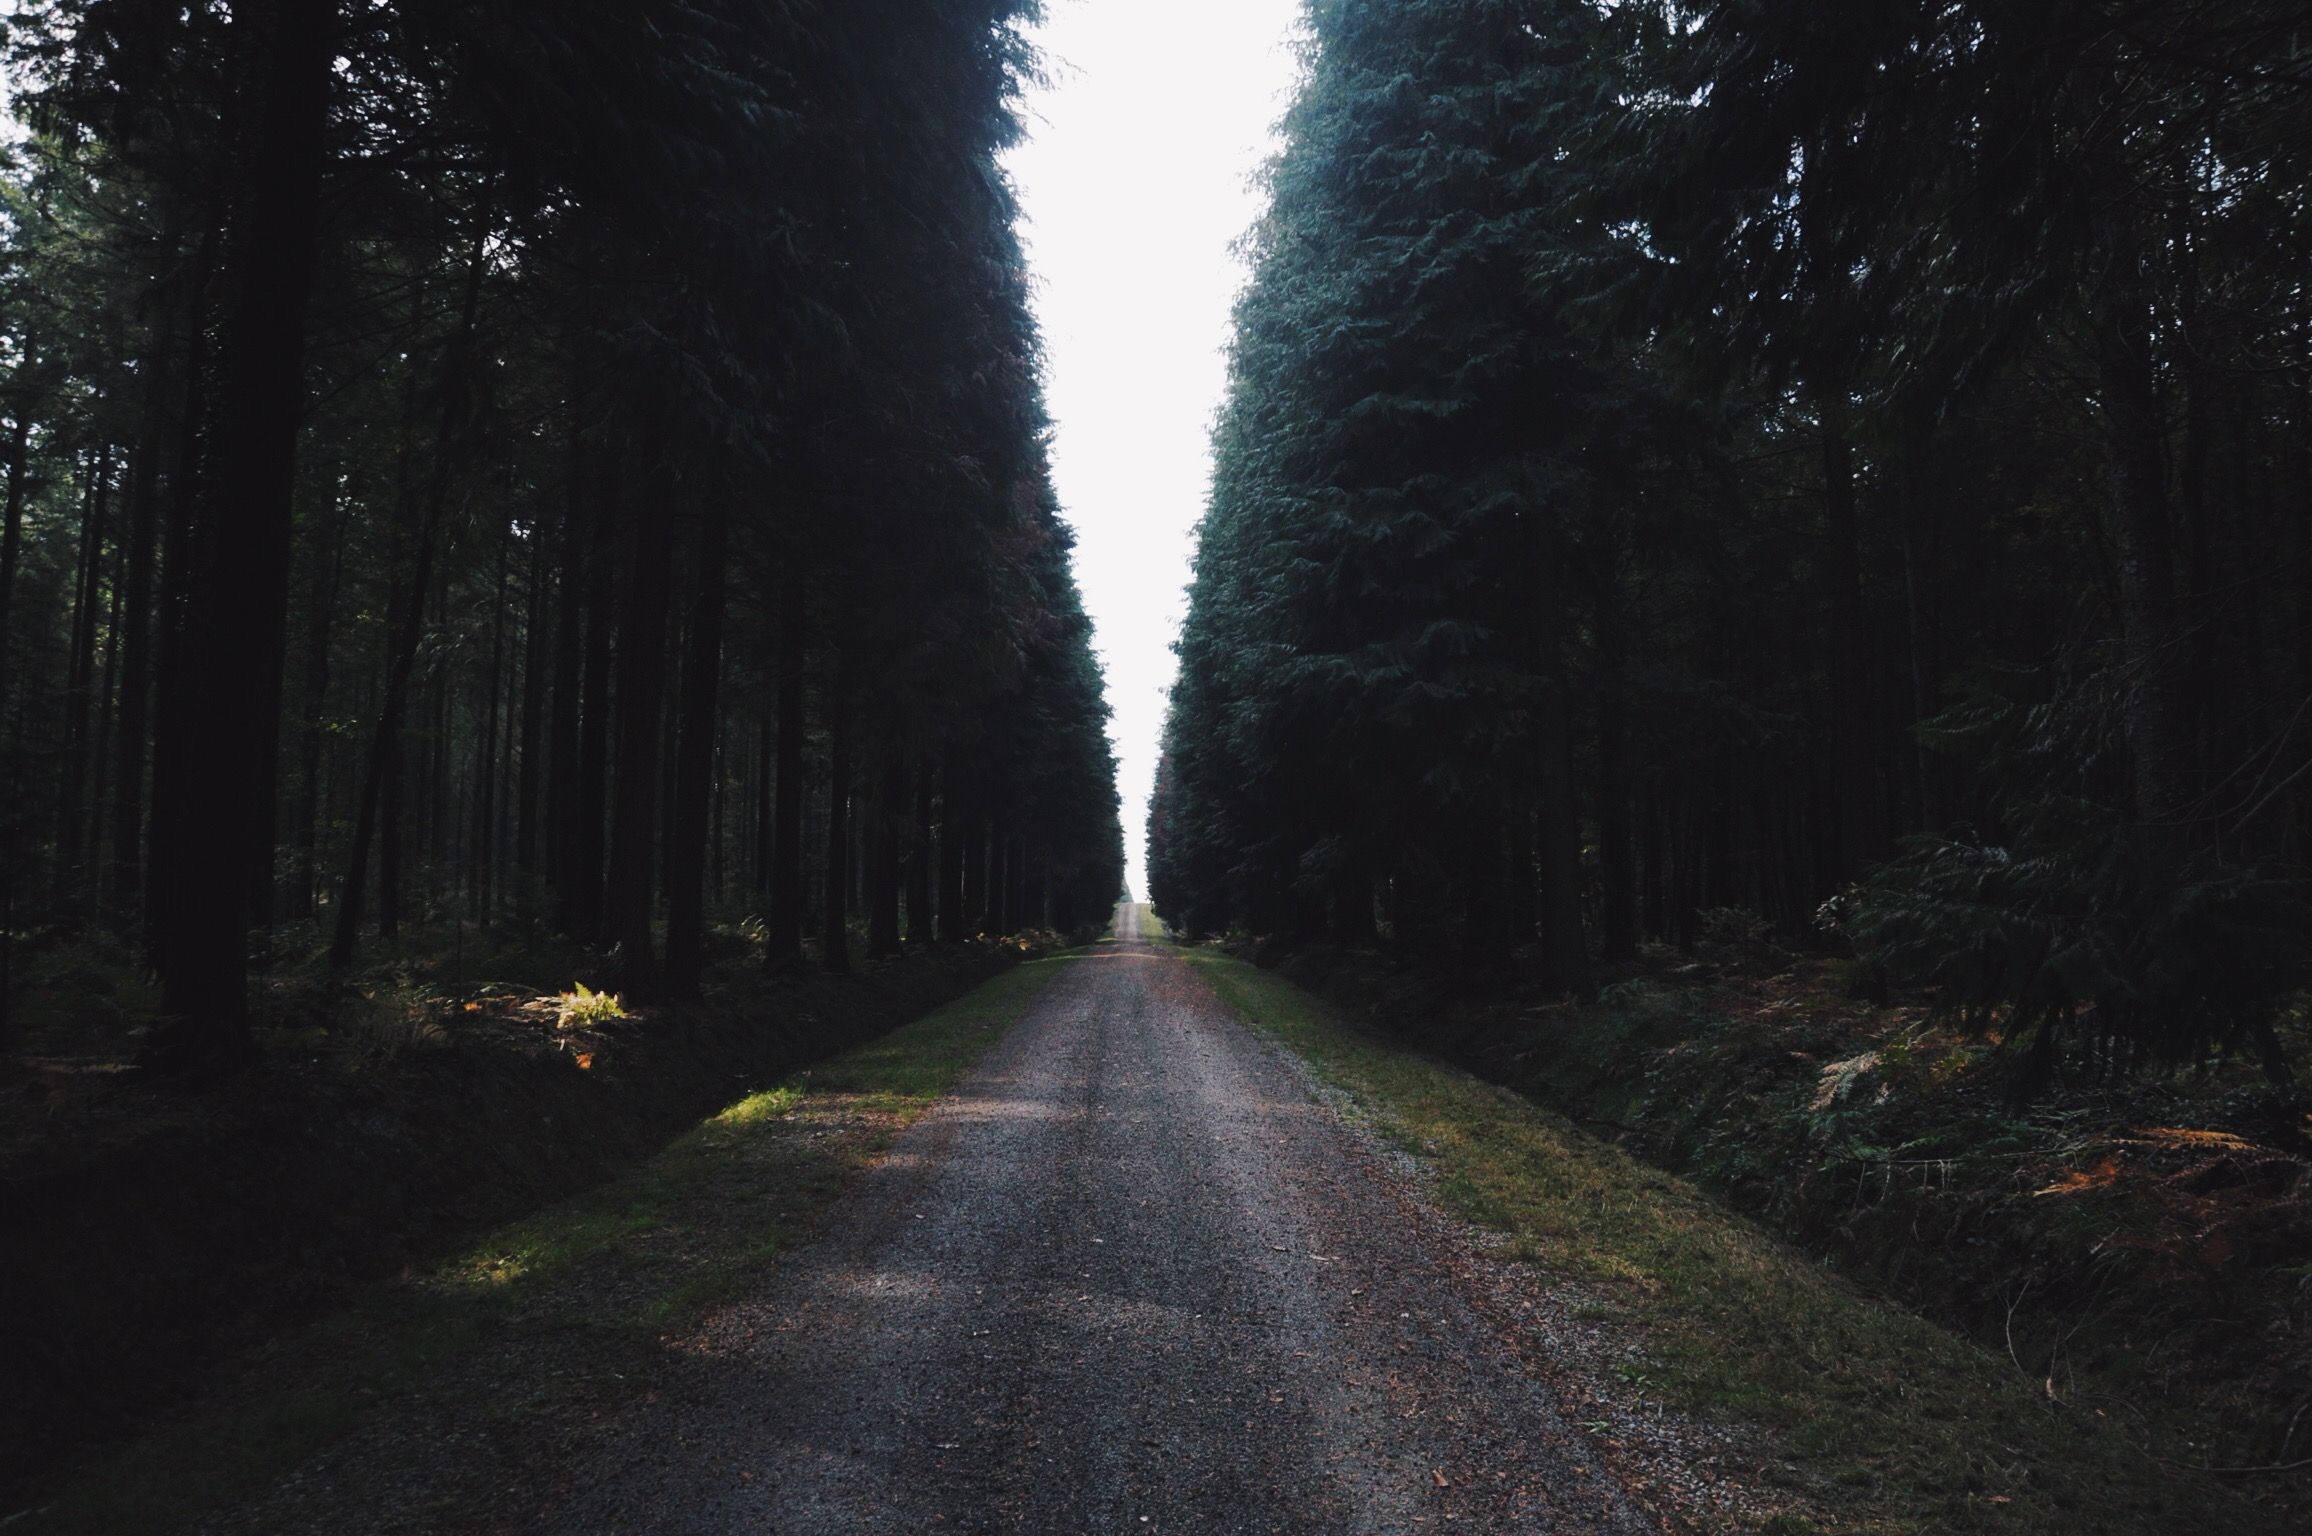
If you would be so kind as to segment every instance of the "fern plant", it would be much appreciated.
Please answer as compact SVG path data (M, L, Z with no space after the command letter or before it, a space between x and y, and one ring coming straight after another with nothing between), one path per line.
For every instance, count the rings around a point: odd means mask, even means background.
M565 1030L598 1025L607 1021L629 1017L622 1005L622 998L617 994L593 991L582 982L576 982L573 991L561 995L561 1005L557 1018L557 1028Z
M1915 840L1871 877L1845 926L1893 975L1932 985L1978 1031L2024 1053L2019 1088L2036 1092L2075 1051L2117 1070L2192 1065L2218 1053L2250 1051L2275 1084L2292 1077L2276 1023L2312 979L2312 910L2301 875L2226 855L2178 827L2138 822L2102 795L2119 740L2116 680L2106 672L2067 683L2021 674L1981 679L1966 700L1921 730L1929 745L1962 757L1981 777L1984 827Z

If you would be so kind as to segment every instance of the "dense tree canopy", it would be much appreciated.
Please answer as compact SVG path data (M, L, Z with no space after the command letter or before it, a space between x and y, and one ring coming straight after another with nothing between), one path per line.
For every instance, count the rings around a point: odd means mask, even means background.
M1255 234L1150 837L1153 899L1182 927L1360 939L1490 961L1520 949L1574 991L1650 937L1685 947L1716 923L1843 931L1886 966L1937 981L2051 1068L2069 1051L2127 1064L2241 1046L2284 1074L2270 1020L2307 975L2305 697L2312 692L2312 298L2304 287L2312 129L2303 10L2256 0L1788 7L1764 0L1596 5L1573 0L1310 0L1304 77Z
M1033 0L517 0L510 4L44 0L8 23L25 139L6 178L0 406L7 511L0 599L3 927L104 925L141 943L165 988L155 1063L204 1067L247 1054L249 973L307 941L351 964L368 934L442 920L550 925L613 954L621 985L642 996L695 991L712 921L758 916L766 965L847 964L919 941L1097 922L1122 882L1108 714L1046 461L1039 355L1000 151L1014 138Z

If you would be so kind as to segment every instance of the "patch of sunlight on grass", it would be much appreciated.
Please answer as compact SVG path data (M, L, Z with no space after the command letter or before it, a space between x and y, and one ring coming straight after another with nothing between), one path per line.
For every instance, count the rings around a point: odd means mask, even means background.
M759 1124L792 1112L801 1103L804 1096L802 1086L790 1081L770 1090L751 1095L728 1108L708 1121L707 1125L731 1129L742 1128Z
M205 1512L251 1496L329 1443L355 1431L373 1405L419 1388L495 1424L550 1410L583 1388L461 1371L494 1341L521 1330L584 1331L590 1377L640 1377L662 1333L742 1294L814 1227L818 1216L906 1127L933 1105L1026 1010L1071 954L1018 965L935 1013L727 1107L618 1179L486 1235L455 1256L401 1283L380 1288L272 1347L250 1384L119 1452L9 1533L60 1532L132 1536L178 1529Z
M1640 1392L1674 1407L1745 1426L1765 1444L1765 1456L1848 1532L1885 1536L2031 1536L2052 1530L2146 1536L2192 1528L2244 1533L2273 1530L2269 1516L2226 1488L2173 1475L2132 1444L2118 1423L2051 1408L2009 1362L1856 1287L1688 1186L1526 1101L1340 1020L1289 982L1226 956L1195 950L1190 957L1225 1000L1365 1109L1385 1138L1432 1163L1440 1199L1456 1216L1508 1233L1509 1247L1583 1287L1585 1308L1610 1313L1643 1349Z

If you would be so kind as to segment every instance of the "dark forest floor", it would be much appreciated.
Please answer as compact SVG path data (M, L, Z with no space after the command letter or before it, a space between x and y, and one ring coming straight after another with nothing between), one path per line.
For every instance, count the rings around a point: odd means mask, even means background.
M2079 1063L2035 1101L2017 1103L2010 1061L1992 1042L1962 1035L1918 998L1875 1002L1851 995L1852 965L1745 937L1683 956L1659 949L1622 971L1590 1006L1550 996L1516 973L1479 978L1423 973L1371 953L1315 950L1264 960L1346 1012L1510 1087L1834 1260L1842 1273L1960 1331L2006 1361L2053 1413L2120 1425L2141 1455L2299 1518L2312 1512L2312 1105L2300 1090L2273 1089L2244 1061L2158 1077L2110 1075ZM2312 1061L2302 1019L2291 1030L2298 1061Z
M609 1177L714 1111L802 1065L916 1018L1018 959L1032 941L939 948L844 976L761 977L745 932L720 932L703 1007L617 1009L581 1002L575 990L599 962L555 940L472 929L419 932L334 985L315 962L286 958L258 992L261 1065L225 1085L199 1090L141 1078L131 1064L156 1001L127 952L108 940L50 935L19 952L14 1051L0 1057L0 1477L10 1509L28 1487L140 1430L205 1388L218 1370L349 1295L364 1282L432 1261L472 1235Z

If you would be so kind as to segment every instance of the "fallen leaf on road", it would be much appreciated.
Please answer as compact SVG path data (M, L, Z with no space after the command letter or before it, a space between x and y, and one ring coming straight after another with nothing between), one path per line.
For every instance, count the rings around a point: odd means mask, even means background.
M1451 1486L1447 1476L1440 1470L1435 1470L1432 1475L1438 1488L1442 1489Z

